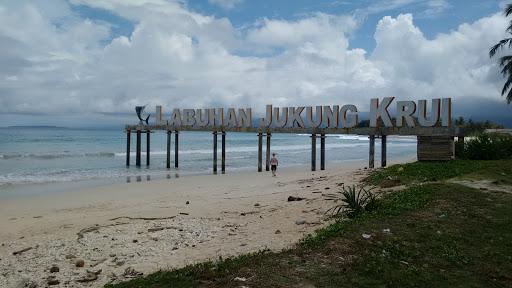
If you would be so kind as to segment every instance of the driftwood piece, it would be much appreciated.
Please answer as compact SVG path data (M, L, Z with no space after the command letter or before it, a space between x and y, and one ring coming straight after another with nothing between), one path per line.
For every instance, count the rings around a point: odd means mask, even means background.
M106 262L104 261L108 260L107 258L103 258L99 260L94 262L94 263L89 266L91 267L95 267L100 264Z
M161 220L172 219L176 217L177 216L161 217L137 217L123 216L119 216L121 217L116 217L108 220L113 221L121 219L138 220L144 220L148 221L155 220Z
M30 250L34 248L32 247L28 247L23 249L22 249L18 251L13 252L12 254L15 255L20 255L25 252Z
M172 226L168 226L166 227L160 227L148 228L148 232L154 232L170 229L178 229L178 227Z
M113 226L124 225L128 223L114 223L112 224L104 225L100 225L96 224L95 226L88 227L80 230L77 234L77 242L81 244L83 244L81 241L81 240L84 236L86 233L95 232L99 231L100 228L111 227Z
M297 201L301 201L307 198L299 197L289 196L287 199L288 202Z

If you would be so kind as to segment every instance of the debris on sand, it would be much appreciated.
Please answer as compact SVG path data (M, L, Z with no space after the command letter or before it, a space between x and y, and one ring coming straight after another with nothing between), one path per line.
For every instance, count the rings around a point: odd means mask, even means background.
M302 219L298 219L295 221L296 225L302 225L306 223L306 220Z

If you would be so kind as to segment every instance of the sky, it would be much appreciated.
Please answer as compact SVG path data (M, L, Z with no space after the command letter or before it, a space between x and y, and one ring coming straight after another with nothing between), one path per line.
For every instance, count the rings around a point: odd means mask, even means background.
M0 126L19 125L50 125L83 127L114 126L136 121L134 110L135 105L162 105L165 113L174 108L251 107L257 113L263 111L266 104L281 106L334 105L355 104L362 112L369 109L370 98L393 96L401 100L413 100L452 97L453 115L477 120L488 119L512 126L512 108L500 94L504 80L494 59L488 57L489 47L504 37L508 21L501 13L506 2L494 0L268 0L1 0L0 8Z

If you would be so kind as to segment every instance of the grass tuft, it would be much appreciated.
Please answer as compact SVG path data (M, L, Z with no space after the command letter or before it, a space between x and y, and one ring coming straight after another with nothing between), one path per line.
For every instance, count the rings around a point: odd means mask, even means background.
M366 184L382 187L389 187L401 185L408 185L429 182L436 182L452 178L470 174L480 174L484 177L491 180L506 180L501 176L508 176L509 180L508 183L512 183L512 161L508 160L491 160L487 161L465 160L451 160L453 161L438 162L434 161L430 162L415 162L411 163L394 165L384 169L377 170L370 174L364 181Z

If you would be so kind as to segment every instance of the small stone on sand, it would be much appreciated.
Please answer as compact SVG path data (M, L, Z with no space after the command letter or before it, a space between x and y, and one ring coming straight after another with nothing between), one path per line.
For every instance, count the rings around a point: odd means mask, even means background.
M78 267L84 267L85 263L86 262L82 259L77 259L75 262L75 266Z

